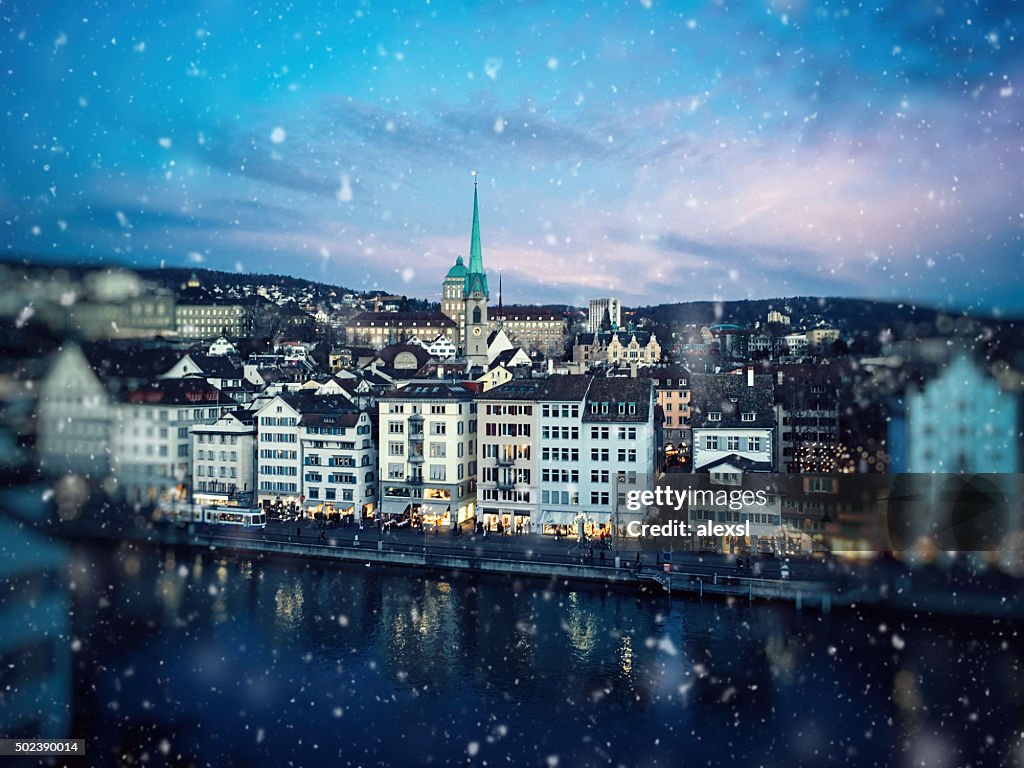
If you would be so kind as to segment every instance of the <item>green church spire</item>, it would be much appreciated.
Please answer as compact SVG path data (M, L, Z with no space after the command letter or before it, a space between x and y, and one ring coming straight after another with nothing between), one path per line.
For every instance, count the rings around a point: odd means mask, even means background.
M466 282L466 291L467 295L475 291L482 292L485 296L489 296L486 275L483 268L479 220L477 182L474 178L474 197L472 226L470 250L470 257Z

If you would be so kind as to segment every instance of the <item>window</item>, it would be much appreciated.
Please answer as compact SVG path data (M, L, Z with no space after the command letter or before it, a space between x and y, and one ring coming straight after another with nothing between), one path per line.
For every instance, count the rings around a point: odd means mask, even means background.
M405 447L403 442L397 441L390 441L389 444L389 456L404 456L405 452Z
M715 422L721 421L721 412L708 412L708 421Z
M404 464L400 463L388 463L388 479L396 480L400 480L404 478Z
M440 436L446 435L446 423L442 421L434 421L430 423L430 428L429 435Z
M433 481L446 481L446 466L442 464L440 465L429 465L429 478Z
M747 448L748 452L761 452L761 437L747 437Z
M705 450L718 450L719 446L719 440L718 436L707 435L705 438Z
M740 440L738 436L728 436L727 439L727 450L732 451L739 451Z
M400 421L389 421L388 426L388 434L404 434L404 422Z
M745 412L741 414L741 422L753 422L755 419L755 414L752 412Z
M429 453L430 458L446 458L446 444L442 442L430 442Z

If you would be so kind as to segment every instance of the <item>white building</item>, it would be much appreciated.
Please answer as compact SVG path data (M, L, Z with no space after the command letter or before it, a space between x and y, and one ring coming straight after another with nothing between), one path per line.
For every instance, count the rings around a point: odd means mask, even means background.
M377 468L378 458L370 416L366 411L338 409L346 401L317 398L317 402L304 402L299 423L302 464L302 484L305 514L323 514L329 518L336 515L351 516L358 520L374 515L377 505Z
M299 451L299 427L300 411L293 405L294 395L277 395L261 406L257 412L257 490L259 503L264 506L290 506L297 510L301 504L301 459Z
M70 472L102 479L109 470L109 436L112 413L111 395L104 383L94 371L81 347L70 343L59 353L40 386L37 414L38 451L42 469L51 474Z
M256 430L255 414L251 411L237 410L225 414L212 424L196 424L191 429L193 445L192 452L192 502L201 505L227 505L240 506L254 502L256 482L255 474Z
M290 506L306 515L352 515L358 519L375 512L377 496L377 457L369 414L360 410L346 398L338 396L318 396L312 392L276 395L260 406L257 415L257 484L259 501L265 506Z
M186 501L192 478L192 440L190 432L193 425L214 423L226 412L238 406L233 400L200 378L158 380L138 387L122 390L114 407L109 441L111 453L111 478L129 503L166 503Z
M588 392L582 415L582 442L580 504L586 524L622 537L629 520L642 519L643 511L629 512L626 508L626 496L630 490L643 490L651 488L655 469L655 394L652 378L595 378Z
M477 497L479 501L477 519L486 529L529 532L537 518L538 501L540 497L539 451L539 396L545 384L543 380L526 380L506 383L479 396L477 403L479 430Z
M726 461L747 471L772 471L774 467L774 390L771 376L757 375L748 367L746 375L728 374L704 374L692 376L691 399L692 449L694 471L708 471L713 465Z
M238 355L238 348L224 337L220 337L210 344L207 354L211 356L234 356Z
M435 383L411 383L400 389L394 390L379 399L379 469L382 513L388 517L409 515L431 526L452 527L475 520L477 505L477 409L474 400L476 386L472 384L439 381Z
M481 425L480 470L480 521L489 526L528 527L533 532L575 534L582 528L588 535L610 534L616 519L621 533L633 513L624 510L628 490L649 488L654 469L654 392L651 379L555 375L543 380L515 380L483 395L479 400Z
M964 356L953 360L938 377L927 382L923 388L909 390L906 397L906 412L908 439L907 471L911 473L1015 473L1020 471L1019 406L1017 394L1002 391L995 380L987 376Z
M575 531L578 522L583 520L580 485L583 474L589 470L582 464L587 453L581 443L583 428L581 420L587 393L593 380L590 376L553 375L549 377L538 397L538 439L535 445L539 455L538 463L540 492L536 515L531 526L534 531L551 534L558 532L566 535Z
M598 333L601 329L601 325L606 312L608 315L613 329L621 327L621 304L617 298L601 298L597 299L591 299L589 303L588 326L589 333Z
M795 356L804 355L808 350L809 342L806 332L796 332L787 334L783 338L783 345L789 350L789 354Z

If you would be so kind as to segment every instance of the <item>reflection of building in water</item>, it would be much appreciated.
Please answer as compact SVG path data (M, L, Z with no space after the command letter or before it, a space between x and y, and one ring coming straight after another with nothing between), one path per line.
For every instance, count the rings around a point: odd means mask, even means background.
M0 734L7 738L62 738L68 735L71 684L70 633L70 601L64 585L65 553L61 548L32 533L13 519L0 515L0 538L5 544L0 550L0 581L4 586L0 602Z

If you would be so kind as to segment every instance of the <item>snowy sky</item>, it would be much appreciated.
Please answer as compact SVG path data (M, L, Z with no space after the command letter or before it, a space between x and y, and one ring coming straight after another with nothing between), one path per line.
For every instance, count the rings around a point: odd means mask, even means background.
M506 302L574 302L613 292L628 303L809 294L897 297L1016 311L1024 309L1022 242L1024 195L1022 5L896 3L878 10L852 3L597 3L300 2L276 4L245 0L89 3L32 1L0 4L3 111L0 217L5 252L285 273L436 298L441 278L456 255L468 253L474 169L479 171L484 265L503 272Z

